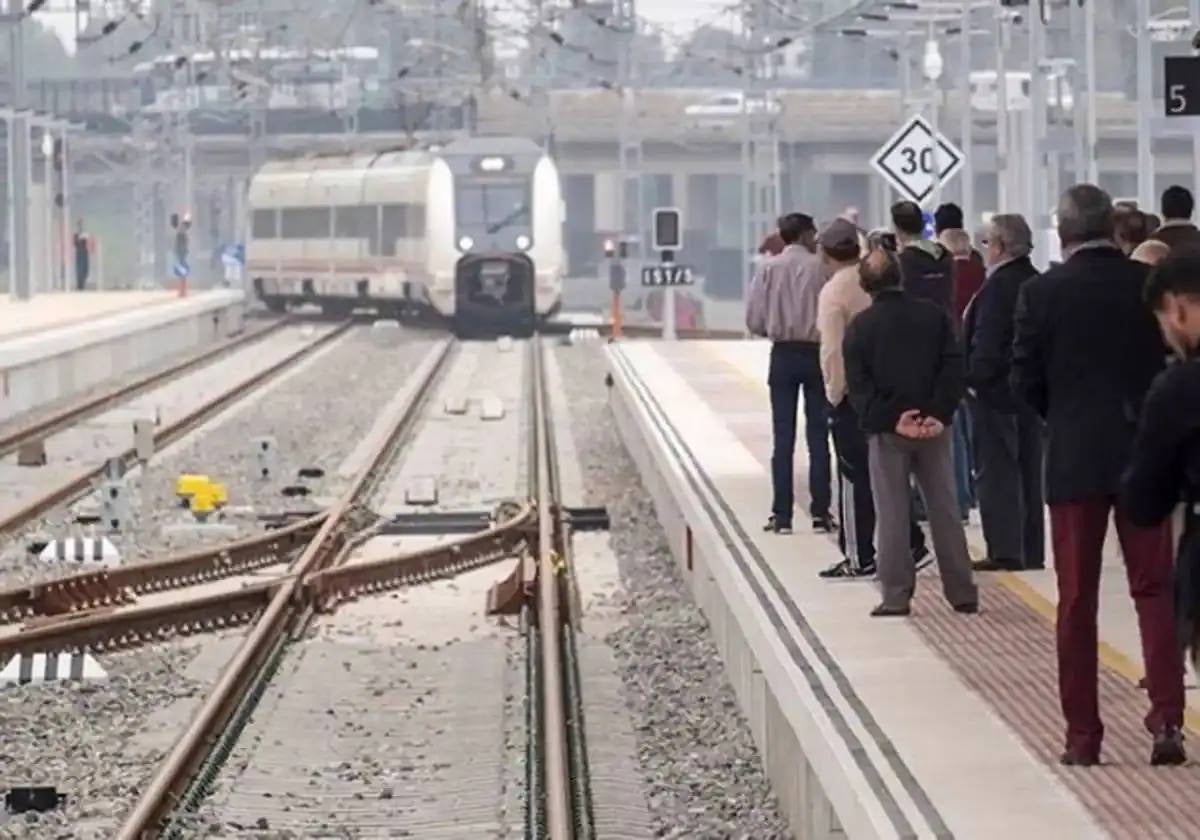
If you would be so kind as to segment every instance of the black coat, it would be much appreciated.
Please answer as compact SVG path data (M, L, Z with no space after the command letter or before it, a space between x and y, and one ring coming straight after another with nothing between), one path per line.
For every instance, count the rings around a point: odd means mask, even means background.
M948 312L954 312L953 257L945 247L935 241L923 241L903 247L898 254L905 290L914 299L931 301Z
M1006 413L1015 413L1020 406L1009 385L1012 360L1015 311L1020 290L1028 280L1039 274L1027 256L1001 266L988 278L970 303L964 316L964 348L967 359L967 383L981 402L993 410Z
M1155 380L1145 401L1130 464L1123 481L1122 502L1131 522L1142 527L1155 527L1167 520L1178 503L1186 502L1193 506L1200 501L1200 360L1191 360L1168 368ZM1200 625L1200 521L1194 508L1187 516L1176 564L1176 614L1181 636L1196 656Z
M1186 249L1195 249L1200 248L1200 230L1193 223L1169 223L1165 226L1158 229L1151 237L1166 244L1174 251Z
M1047 501L1051 504L1117 495L1128 460L1143 400L1153 378L1164 367L1166 351L1154 317L1142 300L1142 288L1149 268L1126 258L1115 246L1083 248L1062 264L1025 283L1020 291L1015 321L1015 336L1011 382L1013 391L1047 421L1046 474Z
M949 426L964 392L963 359L952 318L939 307L928 302L914 299L906 292L891 290L878 294L872 304L849 323L843 344L848 393L864 431L871 434L894 432L901 414L913 408Z

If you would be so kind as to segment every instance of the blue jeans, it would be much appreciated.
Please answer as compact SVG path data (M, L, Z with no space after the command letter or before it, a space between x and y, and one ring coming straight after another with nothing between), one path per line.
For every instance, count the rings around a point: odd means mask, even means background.
M773 422L773 448L772 461L773 497L772 512L778 525L791 527L794 505L794 451L797 433L798 404L802 394L804 403L806 444L808 448L810 513L814 519L830 516L832 497L831 464L827 406L817 344L805 342L775 342L772 347L768 380Z

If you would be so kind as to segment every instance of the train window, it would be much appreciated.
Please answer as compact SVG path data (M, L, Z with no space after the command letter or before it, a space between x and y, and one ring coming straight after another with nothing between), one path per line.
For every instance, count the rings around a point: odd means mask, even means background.
M334 209L334 236L338 239L349 239L368 240L370 244L370 253L374 253L377 249L375 243L378 233L377 206L341 206Z
M252 219L252 234L254 239L270 239L278 237L278 219L277 212L273 209L268 210L255 210Z
M285 239L310 239L329 238L331 227L331 212L329 208L323 207L308 207L304 208L290 208L282 210L280 223L281 237Z
M409 237L407 212L408 206L403 204L382 205L381 232L381 255L386 256L396 256L396 241Z
M408 218L407 225L408 235L415 239L425 237L425 216L426 210L425 205L408 205Z
M520 181L470 182L460 183L456 191L456 212L458 227L463 228L474 228L483 227L494 233L508 227L529 227L531 223L530 204L530 187L528 182Z

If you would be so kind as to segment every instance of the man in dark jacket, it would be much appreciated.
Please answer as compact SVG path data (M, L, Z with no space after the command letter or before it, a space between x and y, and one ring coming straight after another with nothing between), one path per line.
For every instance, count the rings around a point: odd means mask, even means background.
M932 301L949 313L953 313L953 260L948 250L939 242L923 239L925 221L919 205L910 201L901 201L891 207L891 217L896 238L906 293L915 299Z
M843 347L849 397L868 439L870 476L877 520L877 572L883 599L872 616L907 616L915 587L915 564L909 549L910 498L909 481L914 473L925 499L934 547L946 598L958 612L975 613L978 602L965 535L957 508L951 452L951 421L963 394L963 361L954 323L946 312L926 301L915 300L904 291L899 258L883 249L874 249L860 265L861 284L874 301L848 325Z
M1145 401L1130 466L1124 478L1122 501L1132 522L1147 529L1163 525L1181 502L1185 504L1185 521L1176 561L1175 606L1180 640L1200 668L1200 476L1200 251L1186 248L1166 259L1152 274L1146 286L1146 299L1157 315L1162 331L1182 362L1168 367L1153 383Z
M1139 621L1151 708L1145 723L1155 738L1151 761L1162 764L1176 754L1184 704L1182 661L1175 634L1171 589L1172 557L1169 527L1139 528L1117 502L1122 474L1128 465L1141 405L1151 382L1164 365L1166 351L1153 316L1141 298L1148 267L1127 259L1114 244L1114 212L1111 197L1093 185L1079 185L1066 192L1058 207L1058 229L1066 262L1023 284L1017 304L1012 379L1013 391L1044 418L1048 426L1045 476L1059 597L1057 622L1060 695L1067 726L1063 764L1089 766L1099 763L1104 732L1097 701L1097 616L1102 553L1110 515L1115 509L1115 522Z
M989 276L968 307L964 320L968 386L973 395L970 402L974 431L974 448L977 488L988 559L975 566L979 572L1044 568L1044 520L1042 478L1042 424L1034 411L1015 399L1008 382L1012 361L1013 323L1018 294L1025 283L1038 274L1031 262L1032 236L1029 226L1020 215L997 215L991 220L988 238Z
M1162 195L1161 208L1164 221L1153 234L1152 238L1162 242L1173 250L1187 248L1200 248L1200 231L1192 221L1194 210L1194 201L1191 191L1181 186L1175 185L1166 189Z

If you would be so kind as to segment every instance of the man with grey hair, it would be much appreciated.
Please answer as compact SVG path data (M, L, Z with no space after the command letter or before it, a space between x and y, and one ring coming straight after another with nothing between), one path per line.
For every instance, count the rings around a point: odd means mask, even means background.
M1153 378L1165 367L1166 350L1154 316L1141 298L1149 268L1128 259L1114 243L1114 209L1110 196L1093 185L1079 185L1067 191L1058 206L1059 232L1065 262L1024 283L1018 297L1011 382L1015 393L1044 418L1048 427L1045 478L1058 591L1057 636L1060 699L1067 727L1062 764L1089 767L1100 761L1104 729L1099 712L1097 684L1099 583L1109 518L1113 515L1138 619L1151 709L1144 722L1154 738L1151 764L1177 764L1186 761L1181 731L1184 703L1182 656L1176 636L1172 588L1173 556L1169 523L1139 527L1118 499L1123 474L1130 464L1132 447L1143 401Z
M1033 410L1016 399L1009 385L1012 357L1014 313L1021 288L1038 274L1031 261L1032 241L1031 230L1021 215L1007 214L992 217L986 240L988 272L983 285L968 305L963 321L970 411L974 428L976 481L987 559L975 565L976 571L1014 571L1044 568L1044 515L1043 511L1041 421Z

